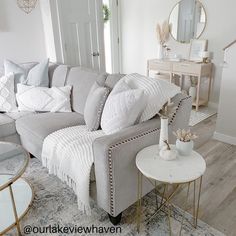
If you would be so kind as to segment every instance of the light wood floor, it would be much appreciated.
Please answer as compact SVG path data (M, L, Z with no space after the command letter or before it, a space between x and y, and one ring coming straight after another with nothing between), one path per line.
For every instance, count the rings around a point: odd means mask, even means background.
M203 180L199 218L208 224L229 236L236 236L236 146L229 145L212 139L212 136L215 129L216 117L215 116L193 127L192 130L197 133L199 137L196 142L195 149L197 151L204 157L207 163L207 169L205 174ZM187 194L183 191L178 194L174 200L174 203L182 208L183 198Z

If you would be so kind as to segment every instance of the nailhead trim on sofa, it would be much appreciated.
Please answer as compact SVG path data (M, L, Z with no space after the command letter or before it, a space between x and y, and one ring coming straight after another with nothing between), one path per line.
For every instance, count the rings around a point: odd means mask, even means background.
M150 134L156 132L160 130L160 128L156 128L142 133L133 137L128 138L125 140L119 142L109 147L108 152L109 173L110 191L110 211L112 216L114 216L114 192L113 179L112 156L112 150L121 145L137 139ZM188 99L192 97L188 97L181 99L180 102L179 102L175 112L170 120L168 125L171 125L174 121L177 113L183 101Z

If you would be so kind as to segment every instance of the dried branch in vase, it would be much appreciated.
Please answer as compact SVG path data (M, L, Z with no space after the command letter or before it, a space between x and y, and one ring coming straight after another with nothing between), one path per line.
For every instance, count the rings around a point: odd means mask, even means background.
M162 25L162 26L158 23L156 28L157 38L158 41L160 45L164 45L168 40L169 38L170 26L168 22L169 21L164 21Z
M163 105L163 106L161 110L160 110L158 114L162 119L166 119L171 118L176 111L177 107L173 104L175 103L167 102Z

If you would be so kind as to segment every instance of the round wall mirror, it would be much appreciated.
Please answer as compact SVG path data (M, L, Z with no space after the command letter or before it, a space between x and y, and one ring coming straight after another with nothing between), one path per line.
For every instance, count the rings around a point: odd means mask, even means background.
M171 12L169 19L169 23L171 26L171 30L170 32L173 38L177 41L183 43L190 43L191 38L192 39L197 39L200 37L204 30L206 25L206 12L202 4L202 3L197 0L181 0L181 1L177 3Z

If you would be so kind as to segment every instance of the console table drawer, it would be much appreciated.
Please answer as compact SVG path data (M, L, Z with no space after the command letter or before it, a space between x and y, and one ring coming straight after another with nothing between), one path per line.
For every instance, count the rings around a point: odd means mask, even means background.
M149 70L155 70L159 71L157 70L164 71L171 71L172 69L172 63L164 61L165 62L157 61L150 61L149 64Z
M192 64L184 63L175 63L177 64L173 64L173 72L185 73L190 74L199 74L199 73L201 70L201 65L197 64L190 63Z

